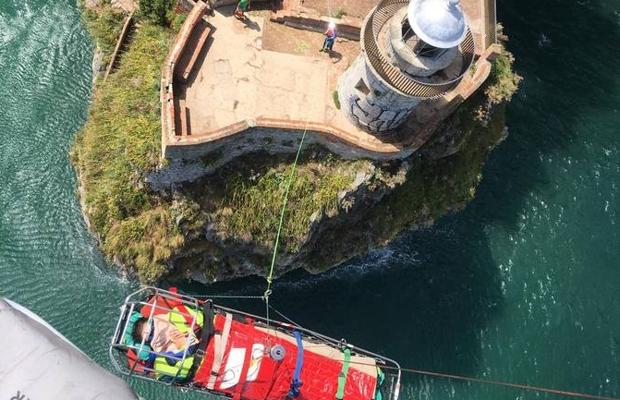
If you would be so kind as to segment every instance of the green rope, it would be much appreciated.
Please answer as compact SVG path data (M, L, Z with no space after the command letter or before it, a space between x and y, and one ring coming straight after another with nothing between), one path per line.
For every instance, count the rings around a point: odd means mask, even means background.
M307 131L307 122L303 133L297 152L287 184L280 216L271 263L269 274L267 278L267 289L264 294L264 298L268 303L268 298L271 293L271 288L273 281L273 274L276 261L280 238L287 206L289 193L295 174L297 165L301 152Z

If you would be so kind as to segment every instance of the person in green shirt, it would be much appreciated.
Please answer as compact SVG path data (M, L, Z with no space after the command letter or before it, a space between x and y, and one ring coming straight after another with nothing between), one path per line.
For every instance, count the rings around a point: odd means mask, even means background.
M248 9L250 4L250 0L240 0L234 13L235 16L240 19L244 19L245 18L245 14L244 14Z

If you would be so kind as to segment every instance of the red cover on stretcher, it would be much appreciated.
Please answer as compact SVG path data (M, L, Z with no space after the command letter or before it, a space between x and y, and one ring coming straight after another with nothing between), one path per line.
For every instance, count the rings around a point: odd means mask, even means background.
M233 320L224 356L218 375L214 389L237 398L249 400L267 399L280 400L285 399L290 388L295 368L297 355L297 346L293 338L283 333L256 327L250 323L244 323ZM302 384L298 400L335 400L338 387L338 377L342 370L342 353L337 351L337 359L313 351L313 347L324 346L319 344L306 342L301 377ZM350 365L345 385L344 400L370 400L374 398L376 386L376 374L367 374ZM214 340L211 340L207 347L204 359L194 378L195 383L206 386L211 372L214 354ZM285 360L278 362L264 354L267 348L277 344L283 345L286 352ZM225 317L217 313L214 324L216 332L222 331ZM244 380L242 372L245 368L247 372Z
M292 335L255 326L250 319L243 317L243 322L233 319L223 358L213 390L231 396L235 399L256 400L284 400L290 390L296 364L297 352L297 345ZM300 379L302 383L298 400L335 400L338 388L338 378L342 371L344 355L341 351L324 344L304 341L304 356ZM374 400L377 382L376 366L359 366L352 362L349 367L344 392L344 400ZM207 387L213 364L215 340L209 340L203 360L194 377L194 384ZM286 355L282 361L274 361L268 354L269 348L277 344L284 347ZM218 312L214 320L214 329L216 334L222 334L226 317ZM182 303L159 298L150 300L165 308L173 308ZM150 305L145 305L140 312L147 317L151 310ZM373 359L365 358L365 364L373 363ZM156 308L154 314L166 312Z

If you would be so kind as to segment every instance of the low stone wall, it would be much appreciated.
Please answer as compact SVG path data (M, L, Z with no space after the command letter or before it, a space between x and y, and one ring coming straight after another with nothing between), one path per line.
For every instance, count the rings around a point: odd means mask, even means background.
M330 21L337 23L338 36L343 37L350 40L359 41L360 39L362 20L345 16L339 19L319 15L306 12L301 12L294 10L281 10L270 13L270 20L274 22L280 23L294 28L324 33Z
M195 26L200 20L207 10L207 4L201 1L197 1L183 24L167 57L163 67L162 76L160 97L161 105L162 145L162 152L164 152L168 141L176 135L175 126L174 81L174 73L175 67L178 62Z
M319 124L301 122L260 119L256 121L245 121L226 128L220 135L215 134L207 138L184 138L182 142L176 143L169 143L164 150L164 157L171 159L202 159L205 164L220 166L233 159L243 154L260 151L266 151L273 154L282 153L292 153L296 151L304 131L307 130L306 139L306 145L319 145L346 159L356 159L365 158L377 160L389 160L407 158L418 149L414 146L400 147L396 145L385 145L385 151L372 151L342 140L330 132L336 129Z
M218 7L226 6L237 5L239 1L240 0L207 0L212 8L213 9L220 8ZM252 0L251 3L260 2L264 3L273 0Z
M151 188L155 190L163 190L181 183L193 181L207 175L213 174L220 168L236 158L249 153L264 152L271 154L294 154L297 150L305 129L279 129L259 127L249 127L244 123L243 134L229 136L222 140L190 144L183 144L167 146L165 156L171 161L150 174L147 180ZM304 150L316 146L320 146L346 159L353 159L394 160L394 154L377 154L327 136L322 132L309 129L304 140ZM412 146L400 153L401 158L409 157L415 150Z
M134 12L132 11L129 15L125 17L124 23L116 45L105 73L103 80L106 81L114 66L120 53L120 49L123 44L126 40L130 29L133 22L133 16Z

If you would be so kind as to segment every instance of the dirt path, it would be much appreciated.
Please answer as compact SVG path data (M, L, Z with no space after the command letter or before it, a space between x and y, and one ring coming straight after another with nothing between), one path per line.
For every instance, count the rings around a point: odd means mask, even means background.
M289 27L282 24L276 23L270 21L265 24L265 29L263 36L262 48L268 50L306 56L331 58L334 64L338 67L342 65L344 70L360 52L360 46L359 42L344 39L340 39L335 43L332 54L320 53L319 50L323 44L324 36L320 33L302 30Z

